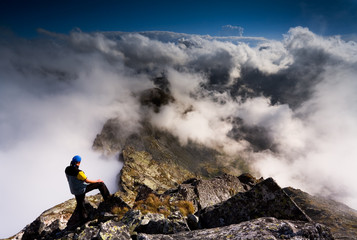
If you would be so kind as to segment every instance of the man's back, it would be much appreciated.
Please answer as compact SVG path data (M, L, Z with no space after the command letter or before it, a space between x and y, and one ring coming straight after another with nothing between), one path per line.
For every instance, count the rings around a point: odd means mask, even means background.
M86 177L83 171L82 171L77 167L70 165L72 166L68 166L65 170L66 175L69 185L71 193L75 195L79 195L84 193L86 189L87 184L83 181L87 178Z

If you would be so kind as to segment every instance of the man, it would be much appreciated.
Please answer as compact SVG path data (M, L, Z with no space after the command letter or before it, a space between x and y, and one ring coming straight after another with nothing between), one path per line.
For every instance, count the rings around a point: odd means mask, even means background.
M101 179L95 180L89 180L82 170L78 169L81 162L81 157L77 155L72 158L70 165L65 170L66 175L69 185L71 193L75 195L76 200L77 204L77 209L79 212L82 221L84 221L88 218L85 207L84 202L86 193L95 189L99 189L99 190L105 201L110 197L109 191L104 183Z

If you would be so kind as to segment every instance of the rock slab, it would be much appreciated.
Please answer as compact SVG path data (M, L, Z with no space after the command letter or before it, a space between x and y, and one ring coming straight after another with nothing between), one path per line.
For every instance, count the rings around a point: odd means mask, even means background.
M275 218L268 217L266 218L259 218L254 220L231 225L219 228L215 228L199 230L188 232L184 232L168 235L157 234L153 235L147 234L138 234L137 240L203 240L201 239L210 240L224 240L228 239L231 240L258 239L262 240L281 239L308 240L313 239L317 240L322 239L327 240L334 239L330 232L329 228L316 223L297 221L279 220Z

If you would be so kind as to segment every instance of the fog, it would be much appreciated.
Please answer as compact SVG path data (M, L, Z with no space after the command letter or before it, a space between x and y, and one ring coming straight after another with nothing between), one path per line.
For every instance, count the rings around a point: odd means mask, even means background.
M75 154L82 155L81 167L90 179L102 178L113 192L117 190L117 178L121 165L116 156L109 157L93 151L91 145L107 119L116 117L125 126L127 131L135 131L144 117L155 126L169 131L177 137L183 145L192 140L230 155L241 155L262 177L274 177L282 187L291 186L311 193L329 196L357 209L357 186L352 184L357 181L356 169L357 145L357 43L343 41L339 36L325 37L319 36L304 27L291 28L282 41L261 38L233 37L215 37L162 32L125 33L121 32L101 33L85 33L77 30L65 35L41 30L42 36L31 40L20 39L9 36L0 40L0 133L0 172L3 180L1 184L2 196L0 200L1 211L0 224L2 228L0 237L7 237L19 231L45 210L72 197L63 171ZM175 100L157 111L144 112L136 93L159 85L152 80L157 77L164 77L167 81L166 85Z

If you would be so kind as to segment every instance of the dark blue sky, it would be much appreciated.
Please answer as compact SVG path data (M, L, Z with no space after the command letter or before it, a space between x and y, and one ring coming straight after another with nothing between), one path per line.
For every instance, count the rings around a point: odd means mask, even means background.
M75 0L71 1L65 0L0 0L0 25L2 31L10 31L22 37L31 37L36 36L36 29L41 28L54 32L67 33L77 27L86 32L99 31L149 31L154 30L213 35L218 37L222 26L227 25L240 26L244 28L243 36L259 36L278 39L292 27L299 26L307 27L316 33L323 35L355 35L357 31L357 0L310 0L275 0L271 1L255 0L234 1L222 0L218 1L208 0L182 0L178 1L158 0L142 1L134 0L130 1L98 0Z

